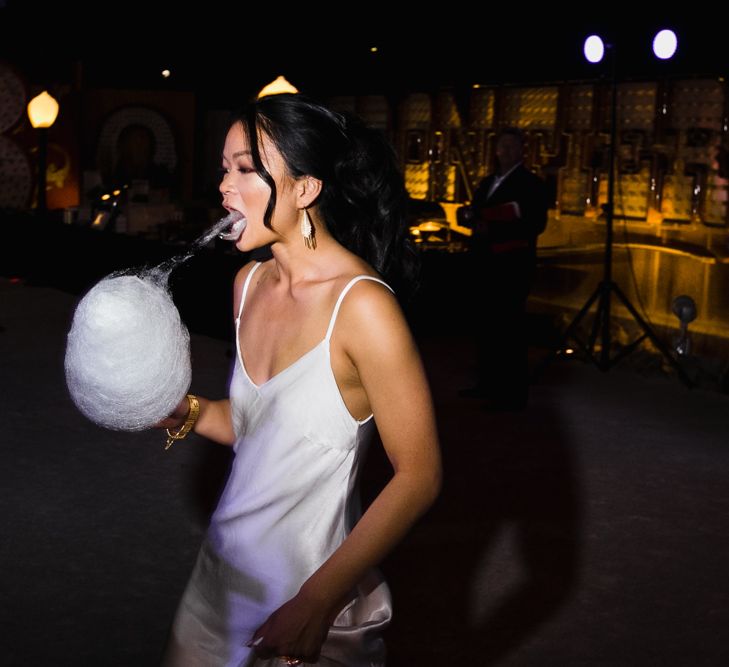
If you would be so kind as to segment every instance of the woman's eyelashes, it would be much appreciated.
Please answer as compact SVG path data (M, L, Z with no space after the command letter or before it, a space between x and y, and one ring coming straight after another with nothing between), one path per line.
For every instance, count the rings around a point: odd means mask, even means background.
M235 170L243 174L254 173L256 170L251 167L241 165L235 167ZM230 173L231 169L224 167L219 168L219 172L224 175Z
M240 165L235 165L234 169L242 174L253 174L256 170L252 167L242 164ZM228 174L233 170L229 167L220 167L219 171L222 174Z

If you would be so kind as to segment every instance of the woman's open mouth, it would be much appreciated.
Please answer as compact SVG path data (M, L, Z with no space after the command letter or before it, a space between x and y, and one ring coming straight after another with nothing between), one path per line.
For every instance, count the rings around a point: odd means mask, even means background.
M229 230L218 234L219 239L236 242L239 239L247 224L247 220L240 212L233 210L220 222L225 224L224 230L225 229Z

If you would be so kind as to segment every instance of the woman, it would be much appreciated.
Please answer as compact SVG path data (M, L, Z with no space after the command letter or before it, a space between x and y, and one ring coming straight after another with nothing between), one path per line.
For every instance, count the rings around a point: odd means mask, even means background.
M189 400L163 425L186 432L199 406L194 430L202 436L233 447L237 455L176 616L165 665L277 665L307 662L352 667L384 664L384 648L380 633L391 617L388 589L372 570L435 499L440 486L440 460L431 398L419 356L393 292L379 276L404 286L408 256L403 208L406 195L391 150L379 134L300 95L278 95L259 99L230 128L224 145L221 191L225 208L243 215L247 224L234 243L243 252L271 244L272 260L245 265L235 280L234 295L238 355L227 401ZM360 519L357 501L357 470L375 423L394 470L393 477Z

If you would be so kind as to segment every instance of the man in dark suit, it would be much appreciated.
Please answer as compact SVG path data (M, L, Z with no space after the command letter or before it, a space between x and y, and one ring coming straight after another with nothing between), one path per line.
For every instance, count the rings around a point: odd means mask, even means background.
M498 169L481 182L474 193L472 204L463 214L473 230L470 248L470 258L474 288L482 291L473 306L478 309L476 339L478 351L478 378L475 386L460 392L461 396L487 399L489 408L496 410L518 410L526 407L528 394L528 367L526 321L526 302L535 274L537 237L544 231L547 220L547 197L545 183L523 165L524 139L517 128L505 128L498 134L496 148Z

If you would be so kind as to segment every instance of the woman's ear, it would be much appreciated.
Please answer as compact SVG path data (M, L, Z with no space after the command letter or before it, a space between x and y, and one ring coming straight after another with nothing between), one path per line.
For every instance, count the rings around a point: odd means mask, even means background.
M298 180L296 187L297 189L297 203L300 208L305 208L310 206L315 202L322 190L322 181L311 176L304 176Z

